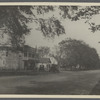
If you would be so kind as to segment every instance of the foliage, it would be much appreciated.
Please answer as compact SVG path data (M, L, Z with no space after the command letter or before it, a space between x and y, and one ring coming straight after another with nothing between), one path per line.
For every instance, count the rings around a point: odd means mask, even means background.
M31 22L36 22L40 24L39 26L44 36L51 37L55 35L59 35L63 33L65 33L64 29L60 22L60 21L53 17L53 18L44 19L42 18L38 18L37 19L36 14L38 15L42 14L47 13L50 11L54 11L53 10L54 7L50 6L0 6L0 28L3 32L2 37L4 33L8 34L10 36L10 40L11 44L15 47L18 47L24 44L25 41L24 36L28 34L29 34L30 30L28 26L28 23ZM33 12L36 11L37 13Z
M3 31L3 35L5 33L9 35L10 37L10 41L11 43L14 47L21 46L19 45L24 43L24 35L27 35L30 31L30 29L28 29L27 24L30 20L30 19L24 16L21 12L22 11L31 15L32 14L31 10L30 12L28 12L31 7L30 6L26 7L12 6L5 6L7 7L3 6L0 6L0 29L4 30Z
M38 48L37 49L37 53L39 57L41 57L48 56L50 52L50 48L46 46L42 46Z
M61 34L65 34L65 31L63 26L62 26L60 21L53 17L52 16L49 20L41 19L39 19L40 24L41 28L41 31L45 34L42 34L46 37L52 38L51 37L53 38L55 35L58 36Z
M72 21L76 21L81 19L85 19L85 22L88 23L89 23L90 27L89 29L93 32L100 30L100 25L96 25L95 23L90 21L91 20L93 16L100 14L100 6L42 6L36 5L38 6L0 6L0 30L4 31L3 32L3 34L1 34L2 37L4 33L8 34L10 37L10 41L13 46L16 47L23 45L25 43L25 39L24 36L28 34L29 34L30 30L28 26L29 22L35 22L39 24L40 30L43 34L45 37L54 38L55 35L59 36L61 34L65 34L65 30L64 27L61 22L61 19L59 19L53 14L52 13L52 17L48 17L46 20L44 17L37 17L38 14L38 16L47 14L55 11L58 10L60 15L63 17L61 18L67 19L67 18L71 20Z
M92 23L91 20L95 15L99 15L100 13L100 6L59 6L59 10L60 8L61 12L64 12L61 14L64 19L67 18L73 21L77 21L81 19L85 19L85 23L87 23L91 26L90 27L89 29L93 32L94 32L98 30L100 31L100 25L96 25L93 21Z
M93 69L97 68L97 66L99 63L99 58L97 53L95 49L90 47L82 41L73 39L68 39L61 41L59 44L60 51L61 57L60 55L60 60L59 60L62 66L73 68L72 67L73 65L76 69L77 67L77 66L81 69Z

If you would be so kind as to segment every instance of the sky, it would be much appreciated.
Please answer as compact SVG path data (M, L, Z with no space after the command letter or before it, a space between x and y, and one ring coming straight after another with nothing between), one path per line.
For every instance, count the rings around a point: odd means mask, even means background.
M32 23L29 25L32 29L30 35L26 36L26 44L30 45L32 47L47 46L49 46L52 50L52 47L55 47L53 46L58 45L59 42L67 38L78 39L76 40L81 40L88 44L92 47L96 49L99 55L100 55L100 43L98 43L100 40L100 31L96 31L95 33L92 33L90 29L89 31L89 25L88 23L84 23L85 21L86 20L72 21L71 21L67 19L61 21L63 26L64 26L66 34L62 35L61 34L58 38L57 36L53 39L48 39L43 36L41 31L36 30L36 26L37 28L38 26L39 25ZM91 22L95 22L96 24L100 24L100 15L97 15L93 17L91 21ZM58 16L57 12L53 12L53 15L54 13L57 17ZM47 16L51 16L52 14L50 13L48 14L47 15Z

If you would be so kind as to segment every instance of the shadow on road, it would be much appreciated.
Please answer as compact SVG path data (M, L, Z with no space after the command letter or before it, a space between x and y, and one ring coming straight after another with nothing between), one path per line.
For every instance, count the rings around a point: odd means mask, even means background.
M100 95L100 80L95 86L90 93L90 95Z

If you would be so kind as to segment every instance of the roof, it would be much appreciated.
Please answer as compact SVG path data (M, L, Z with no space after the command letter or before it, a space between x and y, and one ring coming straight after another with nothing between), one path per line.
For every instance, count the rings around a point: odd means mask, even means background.
M21 48L17 48L10 46L0 46L0 50L4 50L8 51L6 50L17 51L21 51Z
M27 45L24 45L23 50L25 52L35 52L36 50L36 49Z
M33 52L33 54L36 50L36 49L31 47L27 45L22 46L24 47L15 47L17 48L10 46L0 46L0 50L9 50L18 51L29 52Z
M0 46L0 49L11 49L11 47L7 46Z
M38 61L38 63L51 63L51 62L50 58L40 58Z
M57 60L53 57L50 57L51 63L54 64L58 64Z

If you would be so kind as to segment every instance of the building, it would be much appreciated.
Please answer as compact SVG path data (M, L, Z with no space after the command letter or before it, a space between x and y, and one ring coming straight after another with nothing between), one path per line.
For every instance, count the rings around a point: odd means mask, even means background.
M37 61L36 53L36 49L31 47L27 45L26 44L23 48L23 57L24 69L27 70L34 70L35 69L35 65Z
M6 46L0 46L0 70L42 70L49 71L50 67L51 69L52 64L58 65L56 64L58 64L56 60L57 59L55 59L52 57L47 57L39 58L36 51L37 51L36 48L33 48L27 45L24 45L23 47L16 50L14 48Z
M51 64L59 65L58 64L57 60L53 57L49 57L51 61Z
M23 60L23 55L21 51L15 51L13 48L5 46L0 46L0 69L4 70L7 69L7 70L11 69L9 70L13 69L14 70L19 69L23 69L23 62L22 58Z
M36 64L37 70L40 71L49 71L50 68L52 64L51 63L51 62L50 58L39 58L37 63Z
M14 50L14 48L6 46L0 46L0 69L9 70L9 69L12 70L34 70L36 60L35 55L36 49L26 45L19 50Z

